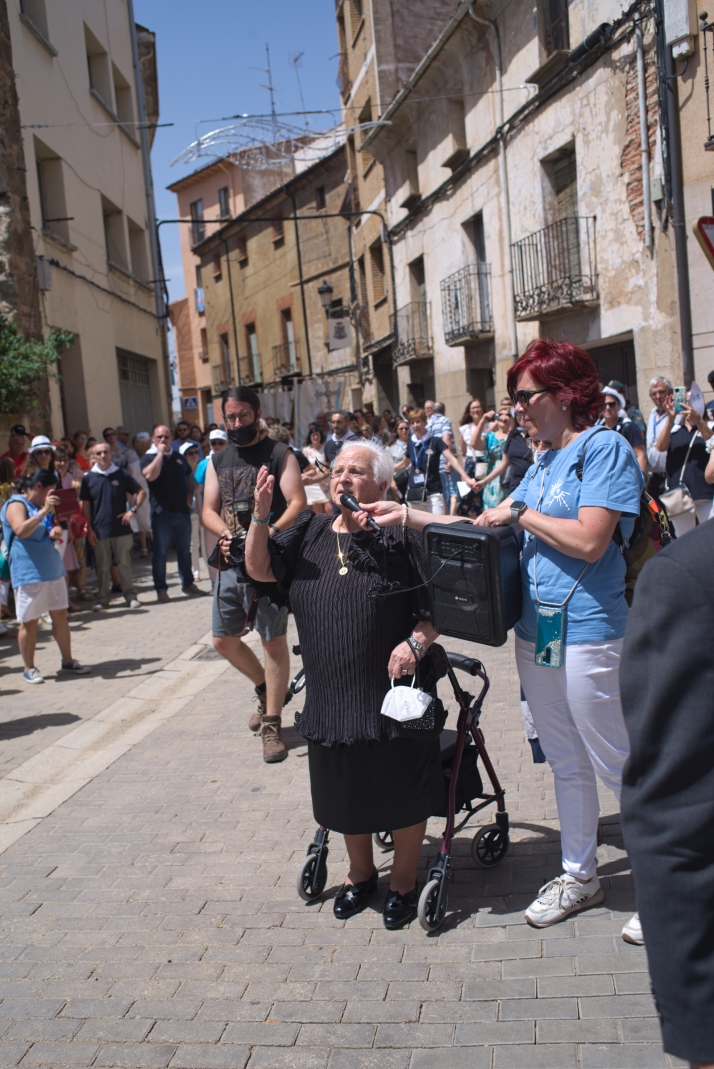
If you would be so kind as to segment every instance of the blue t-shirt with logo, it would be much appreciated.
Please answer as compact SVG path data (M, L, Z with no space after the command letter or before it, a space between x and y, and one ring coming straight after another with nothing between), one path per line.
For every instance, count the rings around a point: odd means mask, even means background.
M546 452L530 467L512 498L549 516L565 519L577 519L579 506L595 506L621 511L620 525L623 538L628 540L633 530L645 479L630 444L619 434L590 428L564 449ZM566 645L609 641L623 637L628 617L628 607L624 597L626 564L617 545L611 539L603 556L589 566L568 602L566 612ZM542 602L561 604L566 598L584 567L584 560L567 555L537 539L537 567L538 595ZM515 629L517 635L527 641L536 642L536 599L534 579L535 536L526 533L521 565L523 596L523 613ZM576 475L576 466L588 440L581 482Z

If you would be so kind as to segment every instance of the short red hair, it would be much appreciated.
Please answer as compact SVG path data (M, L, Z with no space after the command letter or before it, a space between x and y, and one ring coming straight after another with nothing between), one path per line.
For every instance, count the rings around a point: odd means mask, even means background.
M508 372L507 383L509 394L513 397L518 388L518 380L523 373L528 372L542 386L553 392L567 389L572 392L572 420L574 429L580 431L595 424L603 409L603 398L597 370L589 354L569 341L557 341L551 338L540 338L531 342Z

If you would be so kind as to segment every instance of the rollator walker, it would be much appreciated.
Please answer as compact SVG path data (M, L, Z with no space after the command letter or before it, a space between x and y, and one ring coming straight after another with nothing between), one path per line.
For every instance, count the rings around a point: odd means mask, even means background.
M442 924L446 914L451 873L451 852L453 836L484 808L496 803L495 823L480 828L473 839L471 849L473 860L480 868L489 869L498 865L507 854L509 843L509 820L505 805L505 794L489 757L479 723L483 704L491 683L480 660L441 650L443 675L448 676L459 707L456 731L446 729L440 735L442 767L445 780L445 811L432 815L447 817L439 853L431 865L418 904L418 919L424 931L436 931ZM326 887L329 829L320 826L297 873L297 892L304 901L311 902L320 897ZM481 688L477 698L461 688L454 668L481 679ZM391 829L374 834L375 844L385 851L394 847ZM485 793L477 765L479 757L490 781L492 793ZM296 694L305 687L304 670L301 670L289 687ZM455 816L464 809L466 814L457 825Z

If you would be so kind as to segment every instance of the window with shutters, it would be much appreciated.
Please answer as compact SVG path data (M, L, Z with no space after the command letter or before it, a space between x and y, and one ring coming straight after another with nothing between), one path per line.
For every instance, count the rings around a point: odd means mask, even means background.
M546 50L549 55L559 50L569 50L569 26L567 0L542 0L542 7L545 35Z
M384 256L382 243L380 239L369 248L372 286L373 301L375 305L384 299L386 295L385 284Z

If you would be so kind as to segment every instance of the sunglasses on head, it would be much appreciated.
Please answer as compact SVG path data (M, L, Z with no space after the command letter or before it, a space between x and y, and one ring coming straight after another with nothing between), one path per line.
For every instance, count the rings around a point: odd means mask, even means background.
M543 388L535 390L518 390L511 394L511 401L514 405L519 404L524 408L528 407L533 396L546 392L550 392L549 388Z

